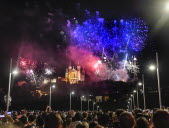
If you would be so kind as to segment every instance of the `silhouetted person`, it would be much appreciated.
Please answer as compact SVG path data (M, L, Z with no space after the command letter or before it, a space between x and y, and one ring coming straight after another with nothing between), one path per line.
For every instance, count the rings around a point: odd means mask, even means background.
M120 128L134 128L136 124L135 120L132 114L131 114L127 112L123 112L120 116L119 120L120 122Z
M95 121L94 121L89 124L89 128L94 128L99 124Z
M57 117L55 113L50 113L50 114L46 116L45 121L45 128L62 128L62 126L61 121L59 117Z
M88 122L87 117L88 119L88 113L87 112L83 112L83 120L82 121Z
M98 122L101 126L105 127L109 127L109 115L105 114L103 114L98 117Z
M147 119L145 117L141 117L137 119L136 124L136 128L148 128L149 127L149 123Z
M169 113L167 111L161 110L157 110L153 115L153 120L154 128L169 128Z
M83 124L79 123L80 124L77 124L75 128L85 128L87 127Z
M73 118L73 120L68 127L71 128L75 128L77 124L82 123L81 120L82 120L82 116L81 113L77 112Z
M27 116L24 115L19 119L21 123L22 123L24 128L28 125L28 120Z
M44 128L44 125L45 123L42 117L43 116L38 116L36 120L36 128Z
M115 113L117 115L118 121L120 117L120 115L124 112L126 111L123 109L117 109Z

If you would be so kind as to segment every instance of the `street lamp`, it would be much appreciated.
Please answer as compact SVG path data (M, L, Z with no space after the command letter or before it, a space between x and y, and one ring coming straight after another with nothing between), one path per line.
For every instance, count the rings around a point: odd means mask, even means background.
M18 70L15 69L12 73L12 74L17 75L18 74Z
M153 69L154 71L156 67L154 65L150 65L149 68L149 69L153 71Z
M55 85L50 85L50 90L49 103L50 108L51 106L51 100L52 88L55 88Z
M12 71L12 57L10 61L10 67L9 78L8 91L7 98L6 102L7 100L6 111L10 110L9 109L9 105L10 101L10 98L11 100L10 95L11 81L12 75L17 75L18 73L18 71L16 70Z
M71 95L74 95L76 93L73 91L71 92L70 93L70 111L71 109Z
M81 112L82 110L82 104L84 97L83 95L81 98Z
M169 12L169 2L165 4L165 11L168 12Z
M93 110L94 112L94 108L95 102L93 102Z
M157 73L158 87L159 101L160 110L162 107L161 94L160 81L159 68L158 54L156 51L156 67L153 65L152 64L149 68L151 69L149 70L155 70L155 68Z
M140 86L142 86L142 83L140 82L137 84Z
M139 86L143 85L142 84L140 81L136 87L137 87L137 106L139 109Z

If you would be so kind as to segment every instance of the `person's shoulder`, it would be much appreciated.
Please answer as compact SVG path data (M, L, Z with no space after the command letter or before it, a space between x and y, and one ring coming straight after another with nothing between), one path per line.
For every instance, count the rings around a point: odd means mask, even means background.
M32 128L30 126L26 126L23 128Z
M34 125L29 125L25 127L23 128L36 128L36 126Z

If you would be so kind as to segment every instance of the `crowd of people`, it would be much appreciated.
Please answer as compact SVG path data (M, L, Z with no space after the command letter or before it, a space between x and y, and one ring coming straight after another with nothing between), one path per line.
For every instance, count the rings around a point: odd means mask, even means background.
M39 112L29 111L23 110L19 112L15 111L10 115L3 113L0 114L5 116L0 118L0 128L169 128L169 112L166 110L162 109L146 110L142 110L138 108L137 108L133 111L127 111L123 109L118 109L115 111L105 111L107 112L99 111L82 111L84 112L79 111L75 111L71 110L67 112L59 111L52 111L49 105L45 111L37 111Z

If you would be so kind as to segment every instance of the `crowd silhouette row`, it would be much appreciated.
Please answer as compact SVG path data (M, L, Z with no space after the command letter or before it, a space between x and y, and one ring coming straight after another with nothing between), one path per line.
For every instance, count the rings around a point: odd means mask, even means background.
M45 111L26 111L25 109L20 111L13 111L11 115L7 114L6 112L0 114L5 116L1 116L0 119L0 128L169 128L169 114L167 109L142 110L142 109L137 108L133 111L127 111L123 109L118 109L115 111L104 111L106 112L100 111L77 111L71 110L66 112L64 111L52 111L51 107L48 106Z

